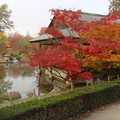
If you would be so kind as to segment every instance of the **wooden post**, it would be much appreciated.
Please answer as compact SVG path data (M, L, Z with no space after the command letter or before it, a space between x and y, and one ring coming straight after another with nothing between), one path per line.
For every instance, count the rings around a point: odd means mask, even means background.
M10 91L10 100L11 106L13 104L12 97L12 93Z
M117 80L120 80L120 77L118 73L117 76Z
M108 81L110 81L110 76L106 77L108 78Z
M98 84L100 84L100 79L98 77L97 82L98 80Z
M39 44L39 49L41 49L41 44Z
M73 90L74 86L73 87L73 82L71 80L71 92Z
M33 94L36 101L37 99L35 92L35 89L33 89Z
M38 97L40 94L40 77L41 79L40 70L41 70L40 67L41 66L39 66L38 79Z

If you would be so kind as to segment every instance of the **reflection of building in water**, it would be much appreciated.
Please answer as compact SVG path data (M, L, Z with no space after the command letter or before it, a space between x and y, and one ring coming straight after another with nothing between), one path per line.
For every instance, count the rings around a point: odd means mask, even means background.
M46 93L48 93L53 89L53 85L52 84L47 82L45 76L45 71L46 70L42 69L37 68L35 72L36 79L38 84L37 85L37 89L38 87L37 93L38 95Z
M71 84L67 81L64 81L64 79L66 76L67 75L65 71L59 70L58 68L52 67L52 69L51 71L49 67L49 70L46 70L45 73L46 82L47 80L48 82L53 84L55 86L59 87L61 89L65 89Z
M8 69L10 65L9 63L5 63L4 65L4 69Z
M37 72L34 73L36 73L36 77L38 84L37 88L38 86L38 95L40 95L42 93L46 93L54 91L55 92L56 90L56 92L67 88L67 86L66 82L62 79L56 76L54 76L54 80L51 78L52 74L48 71L45 69L37 69ZM66 74L63 73L62 75L64 76Z

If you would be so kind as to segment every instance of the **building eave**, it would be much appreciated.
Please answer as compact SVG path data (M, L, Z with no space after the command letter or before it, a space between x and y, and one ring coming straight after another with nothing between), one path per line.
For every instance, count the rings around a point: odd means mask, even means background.
M47 41L50 38L51 39L55 38L51 35L50 34L44 34L34 39L31 40L29 40L30 43L33 43L33 42L39 42L42 43L43 41ZM70 36L70 33L71 33L71 34L73 38L78 38L79 37L77 32L71 31L71 28L68 28L68 29L62 29L62 30L59 30L63 35L67 37L67 36ZM71 32L69 33L69 32Z

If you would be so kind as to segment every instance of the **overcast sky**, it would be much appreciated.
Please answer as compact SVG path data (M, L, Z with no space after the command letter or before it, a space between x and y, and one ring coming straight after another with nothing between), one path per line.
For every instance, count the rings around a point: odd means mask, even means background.
M20 33L21 34L25 35L29 32L30 35L36 37L41 27L47 27L49 24L52 17L51 12L48 11L51 9L65 9L69 10L69 9L73 10L77 10L79 9L83 11L84 12L92 13L101 14L105 15L109 13L108 12L109 0L0 0L0 5L4 4L4 3L8 4L9 10L12 10L11 18L10 18L14 23L15 28L12 30L6 32L14 32L16 31Z

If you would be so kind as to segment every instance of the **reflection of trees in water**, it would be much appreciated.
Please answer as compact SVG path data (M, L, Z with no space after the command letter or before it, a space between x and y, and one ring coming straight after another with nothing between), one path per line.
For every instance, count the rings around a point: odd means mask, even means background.
M2 92L7 92L10 88L11 90L11 87L13 83L8 80L6 82L3 78L3 80L0 80L0 90L1 88Z
M11 88L12 83L8 80L6 81L3 79L6 77L6 73L4 67L4 65L0 65L0 93L5 92L7 92L8 89L12 89Z
M8 80L6 81L3 79L1 79L0 82L0 103L4 101L4 97L3 99L2 94L7 92L8 90L12 88L13 83L12 82Z
M0 80L5 78L6 74L5 70L3 65L0 65Z
M8 75L15 78L21 76L23 77L30 76L28 77L33 76L34 68L32 67L28 67L27 64L18 65L16 64L11 64L8 69Z

